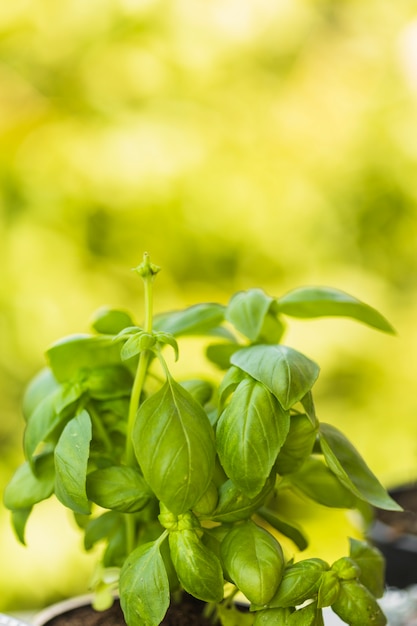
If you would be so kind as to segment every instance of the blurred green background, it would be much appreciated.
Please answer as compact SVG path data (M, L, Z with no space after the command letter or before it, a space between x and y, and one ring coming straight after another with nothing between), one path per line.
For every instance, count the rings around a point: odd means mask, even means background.
M141 285L129 270L140 262L145 249L163 270L157 281L156 309L176 308L199 300L227 302L232 292L257 285L276 297L295 286L316 284L336 286L380 309L399 331L395 339L346 320L292 322L286 341L320 363L323 370L315 391L319 417L344 429L385 485L417 477L417 326L417 17L415 1L347 0L30 0L14 0L0 5L0 227L1 231L0 332L0 444L1 490L22 458L20 400L26 382L42 366L44 349L61 335L87 330L91 314L102 304L126 308L141 316ZM29 521L27 549L18 545L9 527L8 513L0 508L0 611L35 607L68 594L86 591L92 560L79 552L80 540L68 516L46 501ZM312 546L324 555L346 552L345 532L351 521L323 512L313 519Z

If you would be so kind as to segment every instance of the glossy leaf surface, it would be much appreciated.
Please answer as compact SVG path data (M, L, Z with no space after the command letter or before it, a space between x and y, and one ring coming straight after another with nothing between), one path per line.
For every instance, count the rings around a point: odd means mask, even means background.
M313 424L310 418L306 415L302 413L291 416L289 426L289 432L277 458L276 465L276 471L282 475L291 474L299 470L312 451L315 443L318 429L318 424Z
M132 552L125 561L120 576L120 600L126 622L129 626L159 626L169 606L170 600L169 583L163 560L158 545L152 542L143 545Z
M301 561L286 567L283 576L282 580L275 595L269 603L269 607L293 607L301 605L308 600L314 599L317 595L323 573L329 569L328 565L324 560L314 558Z
M142 404L138 412L134 432L135 453L146 480L158 498L174 513L181 513L190 509L198 502L208 488L213 474L215 454L213 431L207 416L200 404L181 386L170 378L163 387Z
M171 556L179 581L186 591L198 599L208 602L220 602L223 598L224 582L222 568L219 560L215 554L203 544L194 530L172 531L169 536L169 541Z
M55 467L56 471L55 494L62 503L77 513L88 514L90 509L86 491L86 482L87 468L92 430L90 417L86 411L83 411L67 423L55 448Z
M319 374L319 368L315 363L299 352L289 347L281 345L267 345L263 344L241 349L232 355L231 360L232 364L239 367L254 378L265 385L276 397L284 409L288 409L304 397L314 384Z
M289 616L285 626L324 626L323 614L321 609L317 607L317 603L311 603L304 607L299 608Z
M363 626L370 623L374 626L385 626L387 622L386 618L375 599L368 589L359 582L354 580L349 581L342 581L339 594L337 600L332 603L332 609L339 617L351 626Z
M221 557L228 576L248 599L252 603L259 605L266 604L272 599L281 581L284 567L284 561L281 547L275 538L269 533L252 522L248 521L232 529L223 540L221 546Z
M239 489L250 497L255 497L263 488L275 462L279 451L287 435L289 427L289 413L283 410L280 404L265 386L251 378L247 378L238 384L228 405L221 415L217 424L216 435L217 448L220 460L226 473L233 481Z
M113 466L94 471L88 475L87 482L87 492L89 499L104 508L129 513L141 510L147 503L152 495L144 479L138 470L130 467L120 466Z

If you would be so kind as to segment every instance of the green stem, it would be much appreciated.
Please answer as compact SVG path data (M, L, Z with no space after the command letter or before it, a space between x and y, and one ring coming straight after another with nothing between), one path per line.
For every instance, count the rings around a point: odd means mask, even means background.
M133 384L130 398L128 415L126 444L125 455L125 461L128 466L134 467L136 464L133 442L133 433L136 417L140 402L140 398L142 393L147 374L151 353L150 351L145 350L140 353L139 360ZM150 262L149 256L145 253L143 263L136 269L143 279L144 284L145 320L144 331L150 333L152 332L153 310L153 291L152 287L153 279L157 271L156 266L152 266ZM126 522L127 544L127 550L128 554L132 552L135 546L136 536L136 527L134 515L128 514L125 517Z
M133 384L129 406L127 429L126 448L126 464L133 467L135 464L135 458L133 444L133 431L135 423L136 415L140 402L140 398L146 377L150 355L150 351L144 351L140 354L138 366Z
M145 350L140 353L139 360L132 389L129 406L127 430L126 449L126 463L130 466L135 466L135 458L133 444L133 432L137 411L140 403L140 399L147 373L151 353ZM156 266L153 266L150 262L149 255L145 253L143 263L136 269L143 279L144 287L145 321L144 328L145 332L152 333L153 317L153 279L157 272Z

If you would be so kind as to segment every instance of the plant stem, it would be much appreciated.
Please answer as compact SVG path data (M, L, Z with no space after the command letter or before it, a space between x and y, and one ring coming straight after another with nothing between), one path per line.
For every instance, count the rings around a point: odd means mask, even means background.
M135 464L135 458L133 444L133 432L136 416L140 401L140 398L146 377L149 362L150 352L148 351L144 351L140 354L138 366L133 384L129 406L127 429L126 448L126 464L133 467Z
M135 466L135 458L133 444L133 432L137 411L140 403L140 399L147 373L151 353L147 349L140 353L139 360L132 389L129 406L127 430L126 449L126 455L125 459L128 466ZM153 265L150 261L149 255L145 252L142 264L135 269L143 279L144 285L145 322L144 327L145 332L152 333L153 319L153 281L155 276L159 270L158 266Z
M139 360L131 392L128 415L126 444L125 457L125 461L128 466L134 467L136 463L133 442L133 432L137 413L148 369L151 352L146 349L139 354ZM145 254L142 264L136 269L143 279L144 287L145 321L144 328L145 332L152 333L153 309L153 291L152 287L153 279L157 272L157 268L150 263L149 255ZM127 538L126 536L128 554L135 548L135 535L136 531L135 520L133 516L129 514L125 516Z

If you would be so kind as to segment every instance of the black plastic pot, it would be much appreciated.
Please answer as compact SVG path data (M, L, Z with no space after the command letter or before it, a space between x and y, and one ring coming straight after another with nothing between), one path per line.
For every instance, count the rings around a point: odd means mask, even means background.
M386 562L386 585L402 589L417 584L417 483L413 483L390 490L390 495L404 508L402 512L376 510L374 520L368 532L368 538L384 555Z

